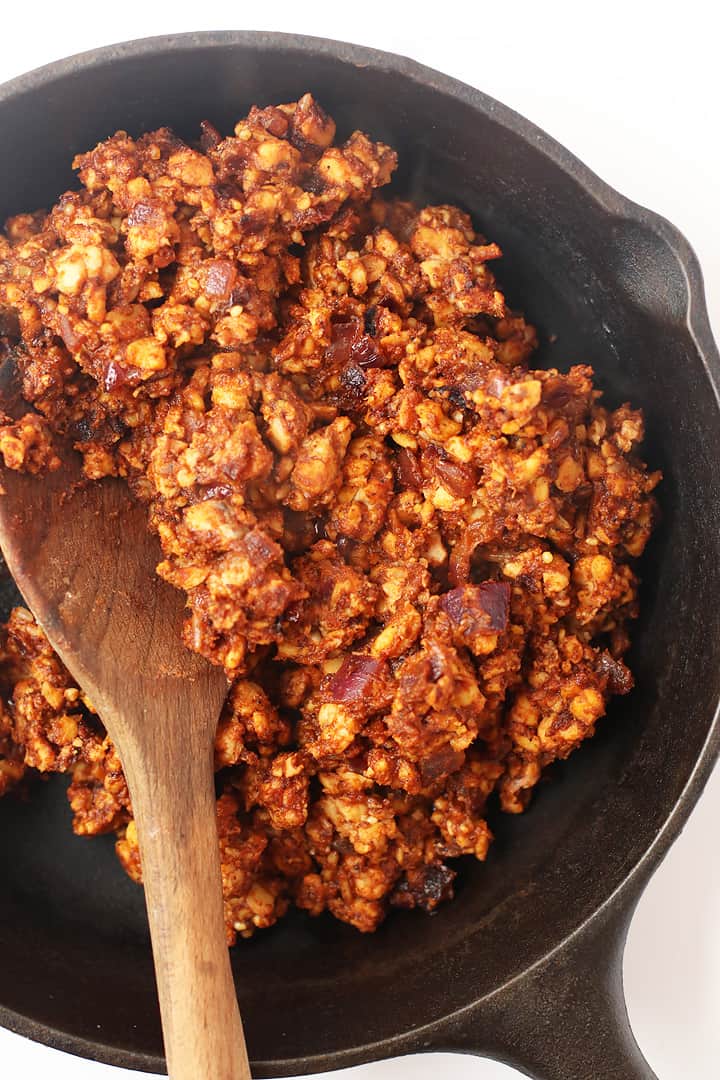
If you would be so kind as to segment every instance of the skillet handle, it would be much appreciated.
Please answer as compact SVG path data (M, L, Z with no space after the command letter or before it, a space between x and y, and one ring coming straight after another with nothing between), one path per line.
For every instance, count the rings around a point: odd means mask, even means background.
M634 907L621 902L617 907L611 902L557 951L466 1013L450 1033L442 1048L492 1057L514 1067L535 1080L658 1080L638 1047L630 1027L622 986L622 959L628 926Z

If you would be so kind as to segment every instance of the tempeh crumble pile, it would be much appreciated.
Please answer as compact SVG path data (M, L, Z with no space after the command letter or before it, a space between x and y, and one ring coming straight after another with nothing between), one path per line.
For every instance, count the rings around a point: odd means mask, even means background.
M391 906L431 910L451 896L456 856L486 857L492 837L485 818L488 799L521 813L546 766L592 736L611 696L629 691L627 622L638 613L635 564L652 530L656 474L635 453L644 433L640 411L603 408L587 365L563 373L529 367L537 333L506 302L488 265L502 253L474 231L468 215L451 206L420 207L378 195L397 164L394 150L357 132L335 145L335 125L308 93L294 104L252 109L227 139L207 122L197 149L164 128L135 140L122 131L74 161L83 189L64 194L50 211L12 217L0 242L0 332L6 359L19 370L28 411L19 421L0 415L0 451L7 467L39 472L57 467L53 438L71 435L91 480L120 474L144 503L165 555L157 573L187 594L186 644L225 669L232 683L217 734L218 816L228 939L272 925L293 904L315 916L325 910L362 931L374 931ZM26 610L13 610L1 639L0 795L34 772L67 772L75 833L116 833L118 857L131 877L141 878L135 826L120 762L98 718Z

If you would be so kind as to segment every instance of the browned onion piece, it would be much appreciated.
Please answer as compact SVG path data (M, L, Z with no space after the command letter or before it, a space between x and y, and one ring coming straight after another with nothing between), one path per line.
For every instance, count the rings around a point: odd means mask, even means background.
M426 787L456 771L462 766L465 759L465 752L453 750L449 745L442 748L427 758L422 758L419 763L422 786Z
M449 560L448 575L451 582L456 585L461 585L469 581L471 561L476 548L485 542L485 536L486 526L484 522L479 521L471 524L464 532L454 546Z
M363 408L367 382L366 376L358 366L348 365L339 372L339 388L327 399L347 414L359 411Z
M73 329L71 322L66 314L61 313L58 318L60 330L60 335L64 343L69 350L75 349L80 344L81 338Z
M542 397L544 404L559 411L566 408L572 397L572 387L568 380L565 376L556 376L545 380L542 391Z
M349 363L351 345L361 332L361 325L360 320L354 317L341 321L333 321L331 343L325 351L325 357L329 360L342 366Z
M137 369L130 368L112 359L106 366L103 383L105 391L111 391L116 388L126 384L137 384L142 378L142 372Z
M459 498L466 498L472 494L477 484L477 472L473 465L460 462L448 455L445 451L433 446L424 449L421 455L421 464L422 472L428 480L438 480L454 495Z
M432 863L409 869L391 896L391 904L396 907L410 909L419 907L427 912L432 913L440 903L452 899L453 895L452 883L457 873L442 863Z
M372 340L368 335L363 335L351 346L351 355L354 362L362 368L374 367L382 364L382 358L376 349Z
M488 581L477 585L468 584L456 588L443 595L440 600L440 607L448 615L453 627L470 636L480 633L493 633L505 631L509 617L510 583L502 582Z
M621 660L616 660L607 650L600 655L598 662L598 672L607 677L609 693L622 695L627 693L634 687L634 680L631 672Z
M263 568L269 565L281 555L281 549L261 528L254 528L245 535L244 542L245 549L255 565Z
M305 511L296 511L289 508L284 508L284 528L282 545L286 551L297 553L307 551L316 542L324 537L324 530L322 520Z
M347 320L334 322L332 329L332 340L325 353L326 358L332 363L343 367L349 365L361 368L367 368L382 365L382 359L371 337L363 332L363 324L361 320L350 316Z
M203 120L200 124L201 133L200 137L201 147L204 153L207 153L218 145L222 140L222 135L218 129L209 121Z
M384 667L384 663L370 656L351 654L345 658L340 668L331 678L327 686L327 693L335 701L339 703L351 703L356 702L366 696L372 684L380 675Z
M415 454L410 450L406 448L400 448L395 455L398 477L404 488L408 489L421 490L423 482L423 477Z

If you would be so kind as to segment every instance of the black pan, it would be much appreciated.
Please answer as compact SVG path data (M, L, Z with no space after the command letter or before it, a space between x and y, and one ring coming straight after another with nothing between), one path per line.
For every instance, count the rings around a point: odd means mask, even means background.
M720 362L709 328L699 267L686 241L668 222L622 198L532 124L474 89L400 57L328 41L262 33L210 33L151 39L92 52L36 71L0 88L0 215L48 204L73 181L70 158L121 126L134 133L168 123L190 139L206 117L224 131L252 104L289 101L310 88L338 120L341 133L358 126L399 148L402 165L396 188L424 201L460 203L504 250L501 281L543 335L542 363L590 362L613 404L629 399L645 408L649 434L645 456L666 474L660 490L664 521L644 560L643 612L631 657L638 689L614 705L597 738L554 774L524 817L493 820L497 838L488 862L464 867L456 900L433 917L398 912L370 938L332 920L294 916L233 951L237 985L256 1076L309 1073L417 1050L459 1050L496 1057L542 1080L636 1080L653 1076L632 1039L622 993L621 960L626 929L638 896L698 799L720 746L716 709L720 693ZM0 1022L15 1031L83 1056L142 1070L162 1071L162 1045L142 894L115 863L111 840L73 839L61 779L39 786L30 803L0 802Z

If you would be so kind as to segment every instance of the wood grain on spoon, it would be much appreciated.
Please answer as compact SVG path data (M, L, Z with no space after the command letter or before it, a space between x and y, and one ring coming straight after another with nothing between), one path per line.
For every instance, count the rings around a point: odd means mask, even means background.
M37 478L3 469L0 502L0 545L21 593L68 669L91 700L119 751L129 788L139 840L169 1074L175 1080L246 1080L250 1073L225 937L213 775L213 745L218 716L228 687L223 672L183 647L180 639L184 596L155 576L160 546L147 529L145 508L133 502L123 481L82 482L78 455L66 451L63 469Z

